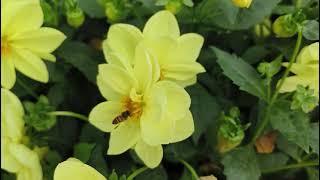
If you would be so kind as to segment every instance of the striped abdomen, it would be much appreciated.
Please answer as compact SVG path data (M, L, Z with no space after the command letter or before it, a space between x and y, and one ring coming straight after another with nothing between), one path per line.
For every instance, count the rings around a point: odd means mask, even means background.
M130 116L130 112L129 111L125 111L123 112L119 115L120 116L115 117L113 121L112 120L112 124L117 124L122 122L126 120L128 120L126 119Z

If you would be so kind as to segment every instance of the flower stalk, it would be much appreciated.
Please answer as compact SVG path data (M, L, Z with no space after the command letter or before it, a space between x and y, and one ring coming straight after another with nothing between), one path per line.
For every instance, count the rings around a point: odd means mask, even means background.
M87 117L83 115L77 113L66 111L56 111L48 113L50 115L57 116L61 116L72 117L85 121L89 121Z

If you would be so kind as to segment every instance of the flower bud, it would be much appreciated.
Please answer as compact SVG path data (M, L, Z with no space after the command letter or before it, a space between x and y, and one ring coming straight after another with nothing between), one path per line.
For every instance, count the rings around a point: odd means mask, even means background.
M53 27L57 27L59 23L58 12L54 10L52 6L50 4L43 0L41 0L40 3L43 13L44 17L44 24L47 26Z
M82 10L83 9L77 8L76 9L69 11L68 11L66 15L67 15L67 23L71 26L75 28L77 28L81 26L84 22L85 18L85 16Z
M291 105L291 109L296 110L296 109L300 109L304 112L307 113L313 110L318 104L317 96L316 98L314 95L314 90L305 88L301 85L298 85L294 94L293 99Z
M260 37L265 38L269 36L271 32L270 33L271 27L271 22L269 18L268 18L264 20L263 23L255 25L254 30L255 35L258 37Z
M258 138L255 143L255 147L256 147L258 153L268 154L273 152L273 151L275 147L275 143L277 138L277 134L275 132L271 132Z
M171 0L165 5L165 9L173 13L173 14L177 14L182 8L183 4L182 4L181 0Z
M293 21L292 16L293 15L285 15L277 18L274 22L272 26L273 32L275 33L276 37L281 38L286 38L294 36L297 32L298 28L296 23Z
M252 2L252 0L232 0L233 4L238 7L243 8L249 8Z

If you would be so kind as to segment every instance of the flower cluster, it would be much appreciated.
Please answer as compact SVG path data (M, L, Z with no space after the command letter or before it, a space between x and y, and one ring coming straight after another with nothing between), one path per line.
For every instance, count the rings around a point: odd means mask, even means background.
M131 148L133 148L142 161L149 167L153 168L158 166L162 159L163 153L162 145L177 142L187 138L194 132L194 127L192 115L189 109L191 102L189 95L183 88L196 82L196 75L206 70L196 61L203 43L203 38L197 34L191 33L180 36L179 26L173 14L168 11L160 11L151 17L145 26L142 33L138 28L131 25L123 24L116 24L110 27L107 38L103 43L103 48L106 59L108 63L99 66L99 73L97 77L97 83L102 95L109 101L98 104L91 112L89 116L90 123L91 123L102 131L111 133L109 144L108 155L115 155L120 154Z

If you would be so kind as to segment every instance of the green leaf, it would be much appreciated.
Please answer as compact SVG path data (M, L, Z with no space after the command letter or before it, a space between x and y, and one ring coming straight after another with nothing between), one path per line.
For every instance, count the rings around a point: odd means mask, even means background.
M91 155L93 148L97 145L95 144L83 143L79 143L74 146L74 154L73 152L74 157L80 160L84 163L87 163Z
M289 158L286 154L279 152L275 152L277 153L265 154L258 154L257 156L259 164L260 170L272 168L275 168L280 167L284 165L288 162Z
M80 8L90 17L93 18L101 18L105 17L104 8L96 1L98 0L78 0Z
M310 168L306 168L307 174L308 174L309 180L319 180L319 169L318 168L314 168L308 167Z
M250 8L242 8L240 9L235 7L232 3L232 1L210 0L206 0L199 4L200 11L204 11L205 15L201 17L201 21L206 24L219 26L219 27L232 30L239 30L248 29L254 25L259 23L263 21L265 17L271 14L273 10L280 1L281 0L256 0L252 1Z
M220 108L215 97L209 94L207 90L202 86L200 84L196 84L196 85L189 87L187 90L190 95L192 100L191 105L191 110L193 117L195 126L195 130L192 136L193 142L197 143L201 135L205 132L208 127L209 124L216 120L218 115L219 115L220 109ZM209 111L207 110L210 109Z
M187 168L184 168L183 172L179 180L195 180L195 179Z
M232 80L234 84L239 85L240 89L260 98L266 100L266 96L265 87L262 80L256 70L246 62L240 58L237 57L212 46L213 50L217 56L218 60L217 61L220 66L223 70L223 73L227 76Z
M16 178L15 174L10 173L3 170L1 170L1 180L16 180Z
M193 7L194 5L193 1L191 0L183 0L183 4L189 7Z
M312 123L311 126L310 145L313 151L314 152L318 154L319 156L319 122L317 123Z
M111 180L118 180L118 176L114 169L113 170L111 174L108 179Z
M98 71L98 64L104 62L102 61L97 60L97 55L95 51L85 44L80 42L65 42L57 51L58 56L62 58L76 68L85 75L88 80L95 84L96 82L96 78Z
M318 21L314 20L309 20L305 22L302 33L303 33L303 36L308 40L319 40L319 25Z
M105 149L106 150L105 146L100 146L102 145L97 144L93 149L91 153L91 156L88 162L88 164L94 168L98 171L103 175L106 177L108 176L109 168L108 170L107 164L105 158L106 153Z
M222 163L224 166L224 173L227 177L228 180L259 180L259 178L261 174L259 167L258 161L254 150L252 147L241 147L235 149L228 153L223 157Z
M243 59L248 63L250 64L254 64L259 62L268 55L269 51L263 46L259 45L257 45L249 48L243 53L242 58Z
M290 141L296 144L302 148L307 152L309 152L310 143L310 139L311 139L310 135L311 128L309 123L309 119L308 115L302 112L298 111L294 111L290 110L290 102L286 101L282 101L273 105L272 109L271 107L271 111L270 116L269 116L272 127L277 130L285 137Z
M41 162L42 167L43 171L43 172L45 179L49 180L53 180L53 177L54 171L57 165L62 161L62 156L61 158L60 154L55 151L51 150L49 150L47 154L44 157Z
M299 147L295 144L291 142L288 141L284 136L280 134L277 138L277 143L276 141L277 147L280 151L281 151L285 153L291 157L296 160L300 158L299 155Z
M160 166L154 169L149 169L147 170L135 177L135 180L167 180L168 178L168 176L164 168L162 167L164 166Z
M165 158L171 161L177 161L178 159L182 159L186 160L190 159L196 155L198 150L199 150L190 140L187 140L180 142L168 145L169 146L166 146L164 150L164 154Z

